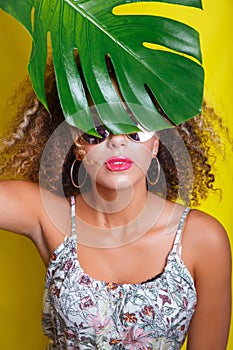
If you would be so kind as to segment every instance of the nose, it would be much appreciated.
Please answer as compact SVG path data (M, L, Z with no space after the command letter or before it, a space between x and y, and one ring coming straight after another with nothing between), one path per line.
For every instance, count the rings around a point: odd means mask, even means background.
M111 135L107 142L108 143L108 147L111 148L118 148L127 146L128 142L128 137L127 139L126 135L122 134L120 135Z

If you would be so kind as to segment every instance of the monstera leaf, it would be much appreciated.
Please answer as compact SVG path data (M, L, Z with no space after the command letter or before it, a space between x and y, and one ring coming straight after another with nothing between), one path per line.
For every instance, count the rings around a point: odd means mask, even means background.
M116 15L116 6L134 3L141 1L119 0L28 0L21 1L11 0L0 0L0 7L21 22L31 35L33 40L33 47L29 64L29 74L36 93L41 102L46 106L46 98L44 88L44 75L46 63L48 42L47 40L49 32L52 48L53 61L60 101L66 119L84 131L91 131L93 127L93 121L89 110L81 75L74 57L74 52L78 51L83 75L102 122L114 133L127 133L135 130L135 120L144 127L150 130L158 130L187 120L200 112L202 103L204 73L201 64L201 53L198 33L192 28L180 22L164 17L144 15ZM130 117L122 104L109 76L106 64L106 56L110 57L122 96L134 116L134 122ZM202 8L201 0L159 0L165 3ZM154 98L166 115L168 122L164 119L154 106ZM146 47L143 43L152 43L160 45L161 49L156 50Z

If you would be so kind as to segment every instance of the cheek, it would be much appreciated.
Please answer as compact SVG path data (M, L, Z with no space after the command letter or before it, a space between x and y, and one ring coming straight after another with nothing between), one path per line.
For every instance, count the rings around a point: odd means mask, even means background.
M102 146L102 144L98 144L100 145L85 145L85 155L83 160L84 164L86 162L92 163L93 162L103 163L104 154L104 150Z
M82 164L85 168L87 172L91 177L95 177L99 170L102 166L104 163L104 154L102 149L101 151L101 145L96 146L91 145L87 145L86 147L85 145L85 155L82 161Z
M146 174L150 166L153 155L154 145L154 141L151 140L147 142L147 143L139 145L138 150L137 148L135 163L143 172L145 174Z
M140 158L139 156L135 162L136 166L145 174L146 174L150 165L152 157L152 152L149 152L148 150L144 150L140 152Z

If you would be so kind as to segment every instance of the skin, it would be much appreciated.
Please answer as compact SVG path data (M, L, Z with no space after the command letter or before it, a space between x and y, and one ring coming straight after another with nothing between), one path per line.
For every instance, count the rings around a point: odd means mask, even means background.
M230 320L231 298L231 260L229 243L225 230L216 219L198 210L192 210L186 219L182 235L182 259L189 270L195 282L198 296L198 302L196 311L190 325L187 350L222 350L226 348ZM148 195L145 184L145 174L151 158L156 155L158 148L158 141L156 137L142 144L132 142L124 135L117 135L98 145L85 145L86 155L84 161L85 167L90 172L93 185L93 190L86 197L76 196L76 214L79 219L99 228L108 228L122 227L123 243L125 238L124 227L130 222L134 222L146 202ZM184 209L181 205L165 201L155 195L151 196L154 207L154 222L150 229L137 239L127 244L108 249L80 244L77 250L81 266L92 277L101 280L120 283L140 283L162 272L166 263L166 258L172 246L179 221ZM19 181L1 181L0 186L0 228L27 236L34 242L46 266L48 265L51 254L64 241L64 234L70 234L70 207L67 200L45 192L41 192L37 185L29 182ZM114 155L127 155L136 161L128 171L116 173L107 171L102 162L94 171L92 166L85 162L101 155L101 160L105 160ZM106 203L111 204L111 211L106 210ZM94 203L94 207L88 206L88 200ZM144 156L137 157L138 153ZM137 158L141 159L136 163Z

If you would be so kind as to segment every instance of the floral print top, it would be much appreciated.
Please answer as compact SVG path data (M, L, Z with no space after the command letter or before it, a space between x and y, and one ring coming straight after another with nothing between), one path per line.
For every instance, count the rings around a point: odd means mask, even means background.
M126 349L131 350L150 350L154 349L167 350L176 350L180 349L185 339L191 319L195 309L196 301L196 292L193 279L181 259L177 248L180 247L180 240L183 224L189 210L186 208L180 221L173 246L168 256L164 271L153 279L140 284L121 284L104 282L95 279L86 274L79 263L77 255L77 238L75 231L74 215L73 214L72 236L66 237L63 243L58 247L54 253L47 271L44 298L44 306L42 320L44 331L50 340L47 350L55 349L60 350L65 349L72 350L76 349L85 350L91 349L112 350ZM74 214L74 203L73 199L72 204Z

